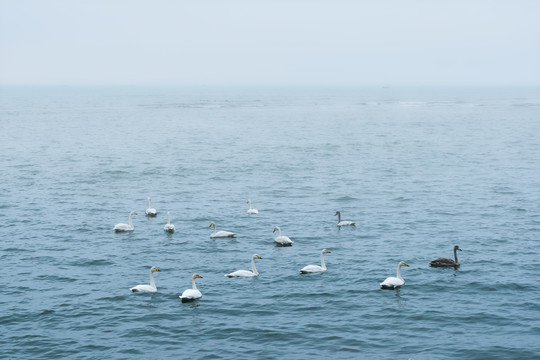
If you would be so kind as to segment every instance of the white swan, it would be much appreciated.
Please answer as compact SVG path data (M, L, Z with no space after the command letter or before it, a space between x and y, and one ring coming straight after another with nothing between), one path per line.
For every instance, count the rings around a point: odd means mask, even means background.
M190 289L186 289L179 298L181 299L183 303L201 298L202 296L201 292L197 289L195 282L196 277L197 278L201 278L203 277L196 273L192 275L192 288Z
M147 199L147 204L146 215L149 216L154 217L158 214L157 213L156 209L152 208L151 205L151 199L149 196Z
M324 248L321 252L321 266L315 265L308 265L301 269L300 272L304 274L309 273L314 273L323 272L327 270L324 260L324 253L330 253L330 251L325 249Z
M212 221L209 227L214 227L214 231L213 232L210 236L210 238L216 238L235 237L237 234L230 232L226 231L222 231L216 232L216 226Z
M259 275L259 273L256 268L255 265L255 259L262 259L258 254L254 254L252 257L251 265L252 267L252 271L244 270L238 270L231 273L224 275L229 278L234 277L254 277Z
M249 205L249 209L247 211L248 214L258 214L258 210L253 208L252 207L250 198L249 200L248 198L247 202Z
M171 213L167 212L167 224L165 224L164 229L164 231L168 232L172 232L171 233L175 231L175 227L173 223L172 225L170 222L170 214Z
M355 226L355 222L349 221L341 221L341 215L340 211L336 211L335 215L339 216L338 217L338 221L337 225L338 227L345 226Z
M401 277L400 270L401 266L408 266L406 267L410 266L403 261L401 261L398 265L396 277L389 277L386 279L381 283L380 284L383 289L393 289L401 286L405 283L404 282L403 278Z
M131 211L129 215L129 219L128 224L123 223L119 223L114 226L114 230L117 232L121 232L132 231L134 230L134 227L132 223L132 215L136 215L138 214L134 211Z
M153 293L157 292L157 289L154 280L153 274L155 271L159 272L160 270L156 267L152 267L150 270L150 285L138 285L129 289L133 292L146 292Z
M294 241L291 241L289 237L281 235L281 231L279 227L277 226L275 226L273 232L276 232L276 230L278 231L278 235L274 240L276 243L282 246L292 246L293 242Z

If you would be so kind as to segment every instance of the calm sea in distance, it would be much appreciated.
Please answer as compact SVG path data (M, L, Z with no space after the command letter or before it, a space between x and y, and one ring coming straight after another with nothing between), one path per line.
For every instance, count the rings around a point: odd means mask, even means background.
M0 280L0 357L8 359L188 359L540 359L540 88L455 88L175 87L4 87L0 89L0 261L4 273ZM453 257L453 246L459 244L461 268L430 268L429 261L439 257ZM409 264L400 271L406 283L399 290L382 290L379 283L395 274L400 260ZM203 296L196 302L182 303L178 296L191 285L191 274L200 273L197 285ZM240 269L251 270L251 256L256 253L263 258L256 261L259 278L226 278L224 274ZM156 294L130 293L131 286L149 283L149 268L156 265ZM327 272L303 276L298 270L309 264L320 264L321 249L331 250L325 257ZM274 245L274 225L295 242L291 248ZM236 239L210 239L212 221L219 229L238 233ZM130 211L135 211L132 233L114 233L114 224L127 222ZM337 228L336 210L357 226ZM168 211L177 230L171 235L163 231ZM159 213L153 218L145 216L148 196ZM248 198L260 214L248 216Z

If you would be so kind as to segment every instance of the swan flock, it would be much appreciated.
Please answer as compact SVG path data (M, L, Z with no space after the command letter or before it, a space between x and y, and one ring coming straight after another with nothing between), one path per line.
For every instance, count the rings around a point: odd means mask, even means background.
M396 289L404 285L405 282L401 275L401 267L410 267L405 261L399 261L397 268L396 276L386 278L380 285L382 289ZM149 273L150 283L137 285L129 289L131 292L146 293L156 293L157 289L154 278L154 273L161 271L156 267L151 267ZM224 275L229 278L240 277L255 277L260 276L255 264L255 259L263 259L259 254L253 254L251 258L251 271L247 270L238 270ZM439 257L428 264L433 267L458 267L460 264L457 255L457 251L463 251L457 244L454 248L454 259ZM184 302L193 301L202 297L200 290L196 287L195 280L203 277L196 273L192 275L192 287L184 291L179 297ZM300 269L300 274L306 274L321 273L327 271L324 255L331 253L328 249L323 249L320 254L321 265L308 265ZM120 223L115 225L114 230L117 232L125 232L134 230L132 219L132 215L138 215L134 210L129 213L128 224ZM211 222L209 227L213 227L213 231L209 238L233 238L238 234L231 232L222 230L217 232L215 223ZM273 232L278 232L278 236L274 240L275 243L282 246L291 246L293 242L286 236L282 235L281 228L275 225ZM341 220L341 214L338 210L335 214L338 218L338 227L345 226L355 226L355 222ZM167 222L163 229L168 232L174 232L175 227L170 221L170 212L167 212ZM157 215L157 211L151 207L150 198L148 198L146 214L153 217ZM248 214L258 214L257 210L252 208L251 204L251 200L248 200L249 207Z

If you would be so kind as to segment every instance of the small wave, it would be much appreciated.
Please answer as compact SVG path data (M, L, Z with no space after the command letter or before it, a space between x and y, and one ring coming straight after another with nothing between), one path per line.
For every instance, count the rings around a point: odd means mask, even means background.
M540 106L540 103L536 103L527 102L523 103L513 103L512 106L519 107L536 107Z
M110 265L114 265L114 263L110 261L103 259L89 259L85 260L75 260L70 263L70 265L74 266L83 267L104 266Z
M77 281L77 279L66 277L59 276L55 275L40 275L36 277L36 279L43 280L51 281L56 282L73 282Z
M338 198L335 200L340 201L354 201L358 200L357 198L349 196L345 196Z
M392 199L394 201L405 202L413 200L411 198L401 197L402 196Z

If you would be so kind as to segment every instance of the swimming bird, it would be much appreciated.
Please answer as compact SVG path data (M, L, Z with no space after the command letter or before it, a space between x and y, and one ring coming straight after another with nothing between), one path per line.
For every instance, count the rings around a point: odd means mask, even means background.
M160 270L156 267L152 267L150 270L150 285L138 285L129 289L133 292L146 292L153 293L157 292L157 289L154 280L153 274L155 271L159 272Z
M192 275L192 288L190 289L186 289L179 298L180 298L183 303L186 302L195 300L201 298L202 296L201 292L197 289L195 282L196 277L197 278L201 278L203 277L196 273Z
M401 278L400 270L401 266L406 266L408 267L409 265L402 261L398 264L398 265L396 277L389 277L386 279L381 283L380 284L383 289L394 289L403 285L404 281L402 277Z
M324 260L324 254L326 253L330 253L330 251L325 249L324 248L321 252L321 266L315 265L308 265L301 269L300 272L304 274L311 273L325 272L327 269Z
M253 208L252 207L250 198L249 200L248 198L247 202L249 205L249 209L247 211L248 214L258 214L258 210Z
M151 199L149 196L147 199L147 204L146 215L149 216L154 217L158 214L157 213L156 209L152 208L151 205Z
M349 221L341 221L341 215L340 211L336 211L335 216L337 215L338 217L338 221L337 225L338 227L345 226L355 226L355 222Z
M278 231L278 235L274 240L278 245L285 246L292 246L293 242L294 241L291 241L289 237L281 235L281 231L279 227L277 226L275 226L273 230L273 232L274 232Z
M259 276L259 272L257 270L255 266L255 259L262 259L258 254L254 254L252 257L251 265L252 267L252 271L244 270L238 270L231 273L224 275L229 278L234 277L252 277Z
M165 224L164 229L164 231L169 232L171 233L175 231L175 227L173 223L172 225L170 222L170 214L171 213L167 212L167 224Z
M123 223L119 223L114 226L114 230L117 232L122 232L133 231L134 229L134 227L132 223L132 215L136 215L138 214L134 211L131 211L129 215L129 219L128 224Z
M457 255L457 250L462 251L462 249L460 249L458 245L454 245L454 256L455 260L449 259L451 258L445 258L441 257L434 260L430 262L430 266L435 267L455 267L460 266Z
M214 227L214 231L213 232L210 236L210 238L222 238L229 237L231 238L236 237L237 234L227 231L222 231L216 232L216 225L212 221L209 227Z

